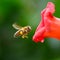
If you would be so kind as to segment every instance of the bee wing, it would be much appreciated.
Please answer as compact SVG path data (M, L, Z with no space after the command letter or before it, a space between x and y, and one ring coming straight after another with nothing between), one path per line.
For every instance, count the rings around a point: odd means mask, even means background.
M19 30L14 34L14 38L18 36L20 36L20 30Z
M16 29L18 30L22 28L22 27L18 25L17 25L15 22L12 26Z

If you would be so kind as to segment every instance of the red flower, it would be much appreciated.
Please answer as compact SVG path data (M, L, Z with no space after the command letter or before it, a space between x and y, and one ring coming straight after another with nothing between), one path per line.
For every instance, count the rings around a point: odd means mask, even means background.
M33 37L33 40L36 42L44 42L44 38L49 37L53 38L60 39L60 18L58 18L52 15L55 11L55 6L52 2L48 2L47 6L46 7L41 13L41 18L42 18L40 23L37 28Z

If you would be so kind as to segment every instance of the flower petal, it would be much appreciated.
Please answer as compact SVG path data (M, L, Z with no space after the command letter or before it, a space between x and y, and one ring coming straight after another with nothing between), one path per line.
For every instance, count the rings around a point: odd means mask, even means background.
M41 29L36 32L35 33L33 37L33 40L36 42L40 42L38 41L43 42L44 38L45 27L42 27Z
M60 18L55 18L57 17L53 16L53 14L55 11L55 6L52 2L48 2L47 6L46 7L41 13L41 21L38 26L33 37L33 40L36 42L42 42L43 43L44 42L44 38L49 37L60 39L60 34L59 36L60 32Z

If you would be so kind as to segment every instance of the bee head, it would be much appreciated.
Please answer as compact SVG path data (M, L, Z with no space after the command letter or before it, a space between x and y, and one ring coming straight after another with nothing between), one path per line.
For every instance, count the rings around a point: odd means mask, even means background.
M27 26L28 31L31 31L31 27L29 26Z

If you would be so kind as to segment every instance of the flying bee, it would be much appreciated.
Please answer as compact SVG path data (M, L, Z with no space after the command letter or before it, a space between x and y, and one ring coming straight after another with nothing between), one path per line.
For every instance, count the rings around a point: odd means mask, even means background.
M22 36L20 37L24 38L28 38L28 36L27 36L30 31L31 31L31 27L29 26L22 27L18 25L15 23L12 25L17 31L16 33L15 31L14 37Z

